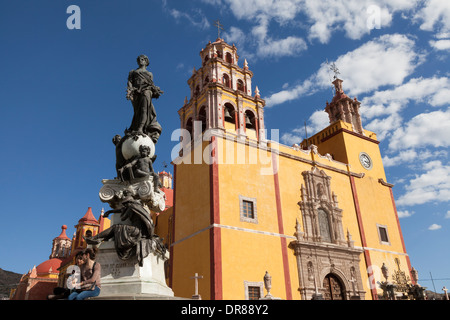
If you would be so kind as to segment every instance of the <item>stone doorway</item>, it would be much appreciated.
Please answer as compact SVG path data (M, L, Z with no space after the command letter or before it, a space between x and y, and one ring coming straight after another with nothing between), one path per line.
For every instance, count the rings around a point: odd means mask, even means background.
M323 296L325 300L345 300L345 290L342 284L338 277L330 273L331 274L326 275L323 282L324 294Z

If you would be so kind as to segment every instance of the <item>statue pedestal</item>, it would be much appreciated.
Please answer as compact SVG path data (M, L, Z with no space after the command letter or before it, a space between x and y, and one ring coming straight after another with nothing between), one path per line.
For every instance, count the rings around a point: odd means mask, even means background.
M142 268L135 257L128 260L121 260L118 256L114 245L114 241L108 241L102 243L99 247L96 260L101 266L101 291L99 296L93 299L106 299L110 300L117 299L131 300L140 299L173 299L174 295L173 290L166 285L164 267L164 263L168 258L168 252L164 259L154 253L150 253L144 260Z

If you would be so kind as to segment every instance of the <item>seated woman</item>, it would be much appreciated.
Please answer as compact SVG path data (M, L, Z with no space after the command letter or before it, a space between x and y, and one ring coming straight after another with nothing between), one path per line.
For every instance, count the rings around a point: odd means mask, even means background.
M83 300L90 297L95 297L100 294L101 282L100 284L101 274L101 265L95 261L95 251L91 248L86 248L82 253L84 263L80 265L81 276L81 280L80 285L82 289L80 290L75 290L69 295L68 300Z

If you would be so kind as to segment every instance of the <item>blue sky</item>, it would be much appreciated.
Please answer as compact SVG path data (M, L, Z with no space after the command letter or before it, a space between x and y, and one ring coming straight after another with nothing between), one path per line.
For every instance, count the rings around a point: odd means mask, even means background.
M435 280L436 291L450 284L449 230L450 226L450 168L448 154L450 130L450 2L443 0L414 1L308 0L271 0L113 1L18 1L3 2L0 6L0 89L1 189L2 215L0 227L0 268L23 274L49 257L53 237L59 236L61 225L66 224L71 237L78 221L91 206L97 218L102 208L109 209L98 197L101 180L115 177L115 158L112 137L130 125L132 114L131 103L124 98L128 72L136 67L136 58L140 53L148 54L155 81L165 92L155 104L163 132L157 146L156 171L164 170L163 162L170 163L172 150L178 143L170 138L180 124L177 112L190 92L187 83L193 69L201 66L199 51L218 36L213 22L219 18L224 28L221 37L237 46L241 67L245 58L254 74L252 91L256 85L266 102L265 119L267 129L280 129L281 142L290 146L304 139L304 121L308 126L308 133L317 132L328 124L324 103L332 98L331 73L326 62L336 62L346 93L362 102L361 110L363 127L378 134L388 182L395 184L393 189L407 250L412 264L419 272L419 283L432 289L430 271ZM66 22L70 15L66 11L71 4L81 8L81 29L68 30Z

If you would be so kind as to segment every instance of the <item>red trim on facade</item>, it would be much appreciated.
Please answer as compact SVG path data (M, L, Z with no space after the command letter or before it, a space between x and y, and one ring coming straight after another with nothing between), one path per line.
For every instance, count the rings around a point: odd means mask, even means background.
M284 234L281 200L279 184L277 157L272 151L272 156L274 183L277 213L278 227L278 231L281 235ZM290 273L288 261L288 255L286 238L280 237L282 256L284 276L285 281L286 293L286 300L292 300L292 293L291 288Z
M364 257L366 261L368 276L372 283L370 283L371 288L372 300L378 300L378 296L377 294L375 280L373 275L373 271L371 267L372 265L369 252L365 247L367 247L367 242L365 236L364 228L363 226L362 217L360 209L359 204L354 177L350 175L350 179L353 197L359 228L361 239L362 245L364 248Z
M211 300L223 300L222 281L222 265L221 242L221 229L213 226L210 230L210 280ZM217 156L216 148L217 144L216 137L212 136L210 145L212 148L210 162L211 160L210 169L210 220L212 225L220 223L219 198L219 182Z
M406 255L406 248L403 236L401 229L400 223L397 212L394 198L392 188L390 187L389 189L393 207L395 214L396 220L403 249L403 251ZM407 254L406 259L408 266L408 271L410 275L410 278L413 284L416 284L410 272L412 268L411 267L409 256Z
M173 183L173 206L172 227L172 243L175 242L175 221L176 205L175 207L176 199L176 181L177 183L176 176L176 169L177 167L174 163L173 168L174 166ZM169 249L170 254L169 273L169 287L172 288L173 286L173 271L174 259L173 248L170 242L169 247L170 245L170 251Z

